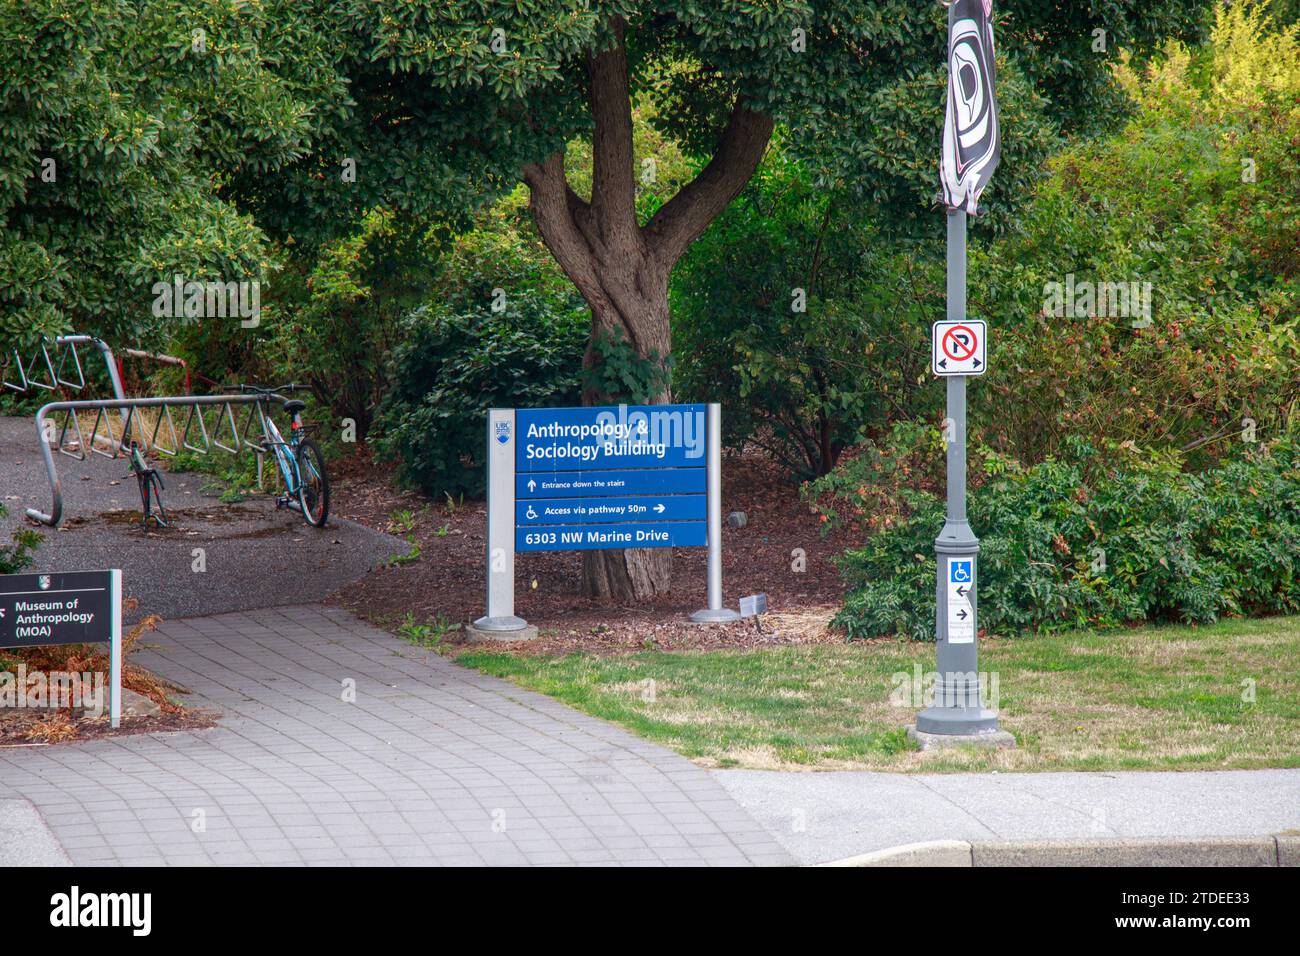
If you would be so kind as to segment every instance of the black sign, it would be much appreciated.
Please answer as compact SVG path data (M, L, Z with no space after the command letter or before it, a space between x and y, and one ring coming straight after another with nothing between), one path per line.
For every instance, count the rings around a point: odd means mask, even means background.
M114 571L80 571L44 574L0 575L0 647L20 647L107 642L112 639L113 623Z

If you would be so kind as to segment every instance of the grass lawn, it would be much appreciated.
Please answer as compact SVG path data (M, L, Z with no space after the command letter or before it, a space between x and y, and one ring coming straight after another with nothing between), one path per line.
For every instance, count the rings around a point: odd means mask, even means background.
M901 682L893 675L934 669L934 646L916 643L820 644L727 651L648 652L616 656L519 656L470 650L458 661L549 695L590 714L607 719L708 766L783 769L865 769L899 771L1016 770L1213 769L1300 766L1300 617L1227 622L1207 627L1165 627L1096 634L1086 632L982 641L980 662L996 685L1002 727L1015 735L1018 747L1010 751L961 750L923 754L912 748L902 729L917 709L890 699Z

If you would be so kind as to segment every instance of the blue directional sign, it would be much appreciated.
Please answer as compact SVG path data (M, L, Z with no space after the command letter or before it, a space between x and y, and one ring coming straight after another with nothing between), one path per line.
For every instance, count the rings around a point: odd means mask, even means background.
M525 551L702 546L707 544L707 476L706 405L675 405L516 410L515 417L515 550Z
M636 525L624 525L546 526L529 529L519 528L516 532L516 551L564 550L586 550L659 547L690 547L707 545L707 522L684 522L641 523Z
M631 498L568 499L546 499L534 501L521 501L516 503L516 524L522 527L541 524L606 523L629 523L651 521L706 521L707 501L706 494L670 496L650 496Z
M521 409L516 412L517 451L516 474L577 470L654 469L677 467L703 467L706 463L706 407L702 404L688 405L626 406L597 408Z
M624 495L679 495L706 494L706 468L699 467L634 470L600 471L591 470L525 474L516 476L516 497L519 501L536 498L563 498L583 496Z

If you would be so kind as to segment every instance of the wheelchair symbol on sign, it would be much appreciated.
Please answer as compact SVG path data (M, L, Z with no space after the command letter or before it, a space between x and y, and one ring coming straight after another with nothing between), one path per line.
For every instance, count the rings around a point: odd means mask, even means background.
M969 583L971 580L971 567L970 562L954 562L951 571L951 577L953 582L960 583Z

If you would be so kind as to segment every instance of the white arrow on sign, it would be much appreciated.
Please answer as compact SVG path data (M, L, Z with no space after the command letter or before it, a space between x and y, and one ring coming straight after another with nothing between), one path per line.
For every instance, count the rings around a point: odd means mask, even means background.
M528 488L530 493L535 491L536 485L536 481L531 479L528 483Z
M666 510L664 505L661 502L654 507L655 512L662 514Z

